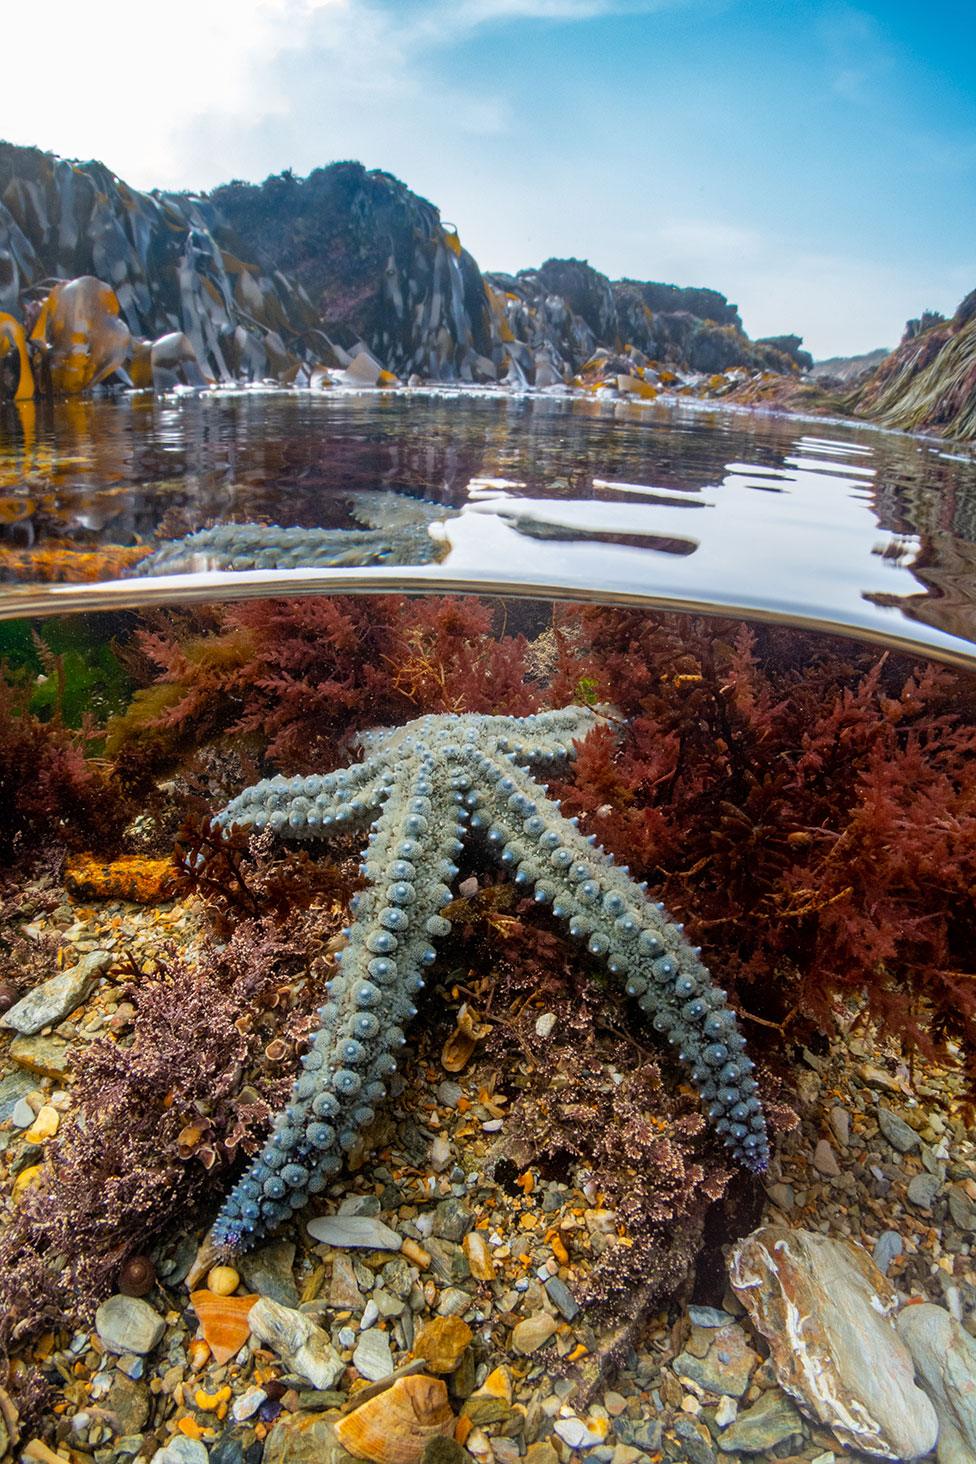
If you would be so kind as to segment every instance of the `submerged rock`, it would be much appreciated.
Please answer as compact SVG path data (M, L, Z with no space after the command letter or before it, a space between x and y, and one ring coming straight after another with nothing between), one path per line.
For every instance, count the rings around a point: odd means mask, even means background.
M976 1456L976 1343L959 1322L941 1307L926 1303L904 1307L897 1319L898 1332L910 1351L920 1380L935 1407L939 1422L937 1455L939 1464L970 1464Z
M117 1293L102 1303L96 1311L95 1322L99 1338L109 1352L121 1355L129 1352L143 1355L152 1351L162 1338L166 1323L156 1310L144 1300Z
M325 1332L308 1317L294 1309L281 1305L267 1297L262 1297L249 1309L248 1320L251 1333L276 1351L288 1368L307 1380L314 1388L326 1391L331 1389L344 1370L344 1363Z
M29 992L0 1018L0 1026L7 1027L25 1036L34 1036L44 1028L58 1023L85 1001L98 979L111 965L113 957L110 951L96 950L85 955L74 966L42 983Z
M907 1459L918 1458L934 1446L938 1424L931 1402L915 1384L912 1357L893 1324L895 1298L891 1287L862 1247L807 1231L769 1225L752 1233L734 1247L730 1264L730 1282L758 1330L767 1338L778 1381L814 1418L828 1426L842 1443L870 1454Z

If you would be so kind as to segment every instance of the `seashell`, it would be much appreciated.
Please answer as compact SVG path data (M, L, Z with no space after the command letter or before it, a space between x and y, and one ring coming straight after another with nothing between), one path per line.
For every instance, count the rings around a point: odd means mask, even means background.
M452 1437L456 1421L449 1404L446 1386L442 1380L423 1374L402 1377L385 1391L337 1421L334 1426L336 1436L347 1451L374 1464L419 1464L427 1444L433 1437Z
M247 1341L250 1335L249 1313L259 1299L256 1294L244 1296L221 1296L207 1290L198 1290L191 1293L190 1299L198 1317L203 1335L218 1365L228 1362Z
M155 1267L150 1257L143 1254L137 1254L128 1258L121 1268L118 1281L118 1289L122 1294L133 1297L144 1297L152 1289L156 1279Z
M477 1045L491 1030L490 1024L481 1022L474 1011L465 1002L458 1011L456 1027L445 1043L441 1055L441 1064L447 1072L459 1072L463 1070Z

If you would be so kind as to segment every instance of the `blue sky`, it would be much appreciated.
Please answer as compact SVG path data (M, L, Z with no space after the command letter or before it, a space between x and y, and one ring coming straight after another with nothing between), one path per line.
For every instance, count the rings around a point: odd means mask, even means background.
M818 357L896 343L906 318L930 307L949 313L976 281L976 76L973 2L852 4L801 0L168 0L164 12L126 0L94 0L65 9L45 47L43 93L29 64L8 68L0 101L0 135L78 157L99 157L135 185L204 188L233 177L256 179L289 166L299 172L348 156L395 173L438 205L483 267L515 270L556 254L583 257L609 274L713 286L738 303L751 335L800 332ZM28 7L4 20L6 54L29 58L40 44Z

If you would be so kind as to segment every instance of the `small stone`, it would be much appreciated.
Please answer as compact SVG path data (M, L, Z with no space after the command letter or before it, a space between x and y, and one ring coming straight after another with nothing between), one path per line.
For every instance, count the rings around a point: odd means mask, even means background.
M435 1436L426 1442L421 1458L420 1464L470 1464L471 1458L470 1454L457 1443L452 1437Z
M891 1262L903 1253L903 1242L899 1233L892 1230L886 1230L878 1237L873 1250L873 1260L883 1274L887 1275Z
M627 1399L622 1395L614 1390L610 1390L603 1395L603 1402L609 1416L615 1418L619 1416L626 1411L627 1405Z
M483 1234L477 1230L471 1230L464 1237L462 1244L473 1278L482 1281L490 1281L495 1279L497 1269Z
M24 1096L15 1105L10 1115L11 1121L16 1128L26 1130L35 1122L35 1110Z
M356 1248L376 1250L399 1251L402 1247L402 1238L376 1217L340 1215L318 1217L308 1222L307 1229L310 1236L315 1240L337 1248Z
M208 1274L206 1284L208 1290L219 1296L229 1296L235 1291L240 1283L240 1275L232 1266L220 1265L211 1269Z
M961 1229L967 1231L976 1231L976 1207L961 1185L952 1185L948 1192L948 1204L951 1217L954 1223Z
M688 1310L689 1318L695 1326L702 1328L720 1328L734 1322L735 1318L728 1312L714 1307L694 1305L689 1305Z
M296 1251L294 1243L286 1241L277 1241L265 1245L242 1256L239 1263L248 1290L267 1297L283 1306L294 1308L299 1305L299 1297L293 1274L293 1269Z
M776 1182L767 1186L767 1193L774 1204L786 1213L794 1208L795 1200L793 1188L789 1183L781 1182Z
M349 1256L339 1252L333 1258L328 1300L329 1305L338 1309L359 1308L362 1304L362 1297L356 1278L354 1264Z
M231 1408L231 1414L235 1421L242 1422L253 1416L261 1405L267 1399L267 1394L263 1388L251 1386L235 1400Z
M738 1404L736 1399L729 1395L723 1395L715 1411L715 1423L720 1428L726 1427L736 1419L738 1411Z
M97 1334L108 1351L117 1354L130 1352L144 1355L152 1351L162 1338L165 1327L164 1319L144 1300L117 1293L102 1303L96 1311L95 1320Z
M435 1173L441 1173L447 1166L450 1161L451 1153L450 1143L445 1134L437 1134L432 1142L430 1152L430 1166Z
M579 1304L563 1281L557 1276L552 1276L544 1283L546 1291L550 1299L565 1319L571 1322L579 1314L580 1308Z
M877 1088L894 1093L899 1093L901 1090L898 1082L883 1070L870 1063L864 1063L857 1069L860 1080L868 1086Z
M367 1330L361 1334L353 1355L353 1363L359 1373L373 1383L389 1377L394 1370L394 1363L391 1351L389 1334L375 1328Z
M368 1330L379 1317L379 1309L373 1297L370 1296L363 1311L362 1317L360 1319L360 1330Z
M0 1018L0 1025L16 1031L23 1036L34 1036L46 1027L55 1025L83 1003L98 979L111 966L113 958L109 951L100 950L88 953L75 965L42 983L30 991Z
M439 1083L436 1091L437 1101L442 1107L455 1108L463 1095L463 1089L455 1082L451 1080L444 1080Z
M456 1243L461 1242L474 1223L474 1217L469 1207L456 1197L451 1196L436 1207L432 1234L441 1239Z
M637 1448L652 1456L660 1451L662 1440L662 1425L658 1419L645 1416L637 1419L621 1418L617 1420L614 1427L617 1438L623 1443Z
M817 1143L813 1157L813 1164L818 1171L826 1177L837 1177L841 1171L834 1151L827 1139L823 1138Z
M584 1450L598 1446L604 1442L607 1431L606 1422L602 1420L584 1420L574 1416L565 1419L561 1418L555 1422L554 1431L570 1448Z
M150 1409L150 1398L146 1384L117 1373L106 1395L104 1406L115 1418L113 1433L119 1435L133 1435L141 1432L147 1423Z
M709 1392L740 1397L746 1392L752 1375L760 1359L752 1348L742 1327L734 1322L716 1329L703 1330L696 1336L694 1329L683 1352L674 1359L673 1368L678 1377L687 1379Z
M843 1106L833 1106L828 1115L828 1121L836 1142L844 1149L848 1146L850 1138L850 1114Z
M157 1449L149 1464L208 1464L209 1457L206 1447L200 1440L191 1438L181 1434L175 1434L164 1447Z
M261 1464L351 1464L352 1458L339 1444L334 1432L333 1423L325 1413L282 1412L265 1440Z
M557 1021L557 1015L552 1012L544 1012L537 1017L534 1027L536 1035L543 1039L548 1038L554 1029Z
M722 1434L717 1442L722 1452L765 1453L795 1435L802 1433L802 1419L796 1408L785 1395L774 1389L767 1392L748 1410L740 1413L735 1421Z
M547 1342L557 1330L556 1320L547 1312L539 1312L517 1323L513 1330L511 1340L516 1351L525 1355L530 1355Z
M39 1109L34 1122L26 1131L24 1136L27 1143L39 1144L44 1142L56 1134L60 1123L60 1116L57 1110L49 1104L45 1104Z
M880 1130L889 1143L900 1153L909 1153L919 1148L920 1142L918 1134L902 1119L897 1114L880 1105L877 1110L877 1117Z
M525 1455L526 1464L559 1464L559 1456L553 1446L544 1440L529 1445Z
M34 1088L33 1078L27 1072L13 1071L0 1082L0 1123L12 1118L19 1105ZM16 1125L25 1128L33 1121L33 1108L28 1119L24 1113L25 1121Z
M417 1333L411 1350L416 1357L424 1359L432 1372L436 1374L448 1374L454 1372L473 1337L472 1329L457 1316L439 1316L425 1323Z
M67 1076L70 1050L67 1042L57 1036L19 1036L11 1042L9 1053L11 1060L30 1073L62 1080Z
M907 1197L910 1203L921 1209L930 1210L934 1201L942 1186L939 1176L924 1172L914 1175L907 1188Z

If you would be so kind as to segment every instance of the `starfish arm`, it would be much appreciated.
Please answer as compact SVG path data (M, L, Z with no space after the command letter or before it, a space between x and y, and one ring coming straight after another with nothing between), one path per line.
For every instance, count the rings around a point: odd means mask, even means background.
M354 827L369 821L387 796L392 775L378 759L368 759L362 763L329 774L266 779L246 789L215 816L214 823L223 828L251 826L258 830L268 827L285 837L306 838L322 836L334 827Z
M352 902L356 920L329 986L329 999L319 1011L320 1026L284 1112L277 1117L268 1143L228 1198L213 1228L214 1244L225 1250L245 1250L325 1187L375 1116L375 1105L383 1099L405 1038L403 1028L416 1013L414 999L423 985L423 971L436 958L432 940L449 932L451 924L437 912L448 902L467 814L447 766L435 767L431 758L420 757L397 764L387 801L370 834L363 868L369 884Z
M678 1049L725 1145L739 1162L760 1173L768 1164L768 1141L751 1060L724 991L714 985L706 967L662 904L652 904L623 867L579 833L574 822L563 817L541 788L511 757L493 758L483 754L478 767L478 786L486 789L472 818L472 827L484 829L518 884L533 889L537 903L551 904L555 915L568 923L571 935L586 941L590 953L603 957L656 1030Z
M193 571L205 567L225 570L278 569L358 565L388 559L394 548L389 538L370 530L332 530L246 523L216 525L163 544L138 566L136 573L142 576L155 576Z
M575 757L573 743L583 739L601 721L596 711L587 706L571 706L521 718L507 717L485 717L485 735L482 740L502 754L509 754L532 763L555 764Z

